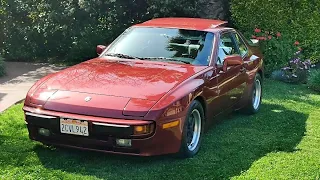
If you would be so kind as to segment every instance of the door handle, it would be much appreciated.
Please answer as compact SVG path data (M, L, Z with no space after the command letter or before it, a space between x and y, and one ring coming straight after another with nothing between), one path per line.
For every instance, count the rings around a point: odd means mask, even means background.
M240 72L246 72L246 68L245 67L241 67Z

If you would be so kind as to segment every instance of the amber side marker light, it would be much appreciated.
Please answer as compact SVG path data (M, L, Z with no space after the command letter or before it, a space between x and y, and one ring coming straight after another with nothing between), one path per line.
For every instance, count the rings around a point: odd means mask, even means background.
M146 125L134 126L134 135L144 135L152 133L154 129L154 125L153 124L150 124Z
M169 123L163 124L163 129L166 129L178 126L179 125L180 119L173 121Z

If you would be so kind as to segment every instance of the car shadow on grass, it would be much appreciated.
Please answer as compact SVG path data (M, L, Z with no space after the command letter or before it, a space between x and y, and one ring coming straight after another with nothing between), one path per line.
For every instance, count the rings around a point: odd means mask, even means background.
M290 152L297 151L296 146L301 140L306 130L305 125L308 115L286 109L284 107L272 104L263 104L259 114L252 116L248 116L236 113L227 119L215 125L205 134L200 152L194 158L186 159L178 159L170 155L153 157L138 157L114 155L101 153L87 152L73 149L57 148L49 148L39 145L35 146L34 150L37 154L44 167L57 170L84 175L88 175L99 178L106 179L159 179L163 178L178 179L192 179L196 178L205 179L228 179L241 173L249 169L252 163L269 153L279 151Z

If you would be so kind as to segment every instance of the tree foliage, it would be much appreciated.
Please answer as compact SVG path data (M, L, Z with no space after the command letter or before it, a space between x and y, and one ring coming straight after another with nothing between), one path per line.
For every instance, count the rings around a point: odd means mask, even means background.
M1 25L4 33L2 46L3 52L6 58L18 60L33 60L36 58L46 58L50 57L67 58L87 58L93 56L95 45L108 43L124 29L131 24L147 18L141 11L146 11L147 7L145 1L119 1L111 0L107 1L97 0L64 0L60 1L42 0L1 0L4 4L4 11L1 15L1 19L5 19Z
M95 56L95 48L97 44L108 44L124 30L132 24L140 22L156 17L178 16L191 17L199 17L198 9L205 0L198 1L190 0L167 0L163 1L153 0L135 0L131 1L123 0L61 0L57 1L47 0L0 0L0 53L8 60L18 60L25 61L44 60L49 58L81 61Z

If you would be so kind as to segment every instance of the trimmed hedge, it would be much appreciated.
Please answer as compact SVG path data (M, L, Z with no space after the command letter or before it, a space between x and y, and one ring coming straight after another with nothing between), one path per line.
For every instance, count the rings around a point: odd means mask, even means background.
M288 60L281 57L290 56L293 51L289 50L287 55L277 55L277 49L287 49L294 44L295 41L299 41L303 50L304 56L311 59L312 62L318 62L320 58L320 40L319 36L320 22L320 1L314 0L301 0L297 1L287 0L245 0L247 1L239 0L231 0L231 7L232 19L235 26L243 32L247 37L251 37L254 29L259 28L263 30L274 32L281 32L285 39L281 44L274 43L264 47L262 47L264 51L275 50L274 54L269 55L270 53L265 54L266 63L270 65L269 71L285 65Z

